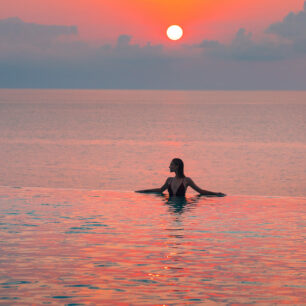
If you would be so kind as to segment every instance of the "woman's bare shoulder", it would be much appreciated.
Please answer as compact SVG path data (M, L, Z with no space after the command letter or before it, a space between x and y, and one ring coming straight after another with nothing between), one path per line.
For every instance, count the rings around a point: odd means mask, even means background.
M171 182L172 177L168 177L165 182L164 185L166 188L168 187Z
M165 184L169 184L171 181L172 177L168 177L165 182Z

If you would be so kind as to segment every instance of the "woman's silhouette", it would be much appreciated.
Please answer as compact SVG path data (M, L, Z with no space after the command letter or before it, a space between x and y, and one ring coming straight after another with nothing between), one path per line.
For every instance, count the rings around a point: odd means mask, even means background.
M195 184L192 179L184 175L184 165L182 160L178 158L174 158L171 162L169 168L171 172L175 172L175 177L169 177L161 188L150 189L135 191L142 193L163 193L167 188L170 196L185 196L186 191L189 186L202 195L211 196L217 196L221 197L226 195L220 192L213 192L202 189Z

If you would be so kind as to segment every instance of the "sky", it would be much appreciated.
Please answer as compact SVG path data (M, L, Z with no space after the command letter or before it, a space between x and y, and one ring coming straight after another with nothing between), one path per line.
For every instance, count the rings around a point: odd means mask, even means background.
M67 0L0 0L0 88L95 88L128 89L263 90L306 90L306 1L302 0L166 0L81 0L77 1ZM182 39L175 41L169 40L166 35L167 27L173 24L181 25L184 32Z

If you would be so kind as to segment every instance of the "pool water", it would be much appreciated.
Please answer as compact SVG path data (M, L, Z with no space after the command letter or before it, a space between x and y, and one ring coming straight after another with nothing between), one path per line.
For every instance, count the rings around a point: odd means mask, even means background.
M305 303L305 214L306 198L245 196L228 196L224 198L211 198L192 196L181 199L170 199L166 196L142 194L131 192L70 189L53 189L0 187L0 243L1 247L0 276L0 303L16 305L20 304L111 305L132 305L235 304L281 304L300 305Z

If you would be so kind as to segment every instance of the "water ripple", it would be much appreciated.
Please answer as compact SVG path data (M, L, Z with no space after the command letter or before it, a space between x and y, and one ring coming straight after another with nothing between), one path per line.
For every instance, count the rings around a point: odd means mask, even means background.
M304 243L305 239L303 214L306 202L303 198L230 197L215 199L196 198L183 203L175 203L164 197L128 193L95 191L77 190L41 190L41 197L38 189L9 188L1 187L0 192L1 240L1 288L0 299L5 303L21 302L25 304L63 303L69 305L98 304L102 305L121 304L141 305L216 304L285 304L299 305L304 303L305 286L303 268L305 264Z

